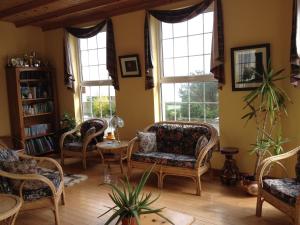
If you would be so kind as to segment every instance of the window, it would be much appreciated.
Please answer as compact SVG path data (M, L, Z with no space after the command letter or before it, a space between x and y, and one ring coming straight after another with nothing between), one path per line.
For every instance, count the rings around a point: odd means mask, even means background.
M171 24L169 23L161 23L161 76L160 80L161 88L161 111L163 120L175 120L202 121L210 123L218 128L218 85L210 71L211 50L213 23L213 12L208 12L199 15L190 20L184 22Z
M106 67L106 32L101 32L92 38L82 39L79 40L79 51L81 82L80 81L81 91L80 95L81 100L82 112L82 116L83 120L97 117L103 118L110 119L115 112L115 91L112 85L112 82L108 74Z

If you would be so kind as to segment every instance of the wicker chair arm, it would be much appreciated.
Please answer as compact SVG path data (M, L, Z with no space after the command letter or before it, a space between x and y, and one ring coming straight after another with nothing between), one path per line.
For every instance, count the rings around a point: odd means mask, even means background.
M47 157L36 157L23 154L19 154L19 157L25 159L33 159L37 161L39 162L37 163L40 163L45 162L45 161L50 163L55 166L60 175L61 180L63 181L64 177L64 175L61 165L55 160L51 158Z
M46 184L50 189L53 195L56 195L56 189L54 185L48 178L38 174L19 174L11 173L1 170L0 171L0 176L2 176L8 178L17 180L21 180L23 181L20 187L20 196L22 196L22 192L24 184L27 181L40 181Z
M135 137L128 142L127 155L127 160L131 161L129 160L131 160L131 156L132 154L133 148L135 144L138 140L138 137Z
M278 164L281 167L285 169L285 168L282 163L278 162L284 159L290 158L291 157L297 154L300 150L300 146L298 146L298 147L292 150L282 154L274 156L269 157L263 160L259 168L258 173L258 179L260 186L262 183L263 177L265 173L265 170L274 163Z

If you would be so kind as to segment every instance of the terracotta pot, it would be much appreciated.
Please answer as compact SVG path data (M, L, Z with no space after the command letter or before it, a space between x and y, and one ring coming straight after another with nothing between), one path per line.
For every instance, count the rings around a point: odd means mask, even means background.
M245 191L249 194L253 196L257 196L258 192L258 182L252 177L244 177L241 181L241 185L244 191Z
M129 217L131 218L126 218L122 219L122 225L138 225L136 219L133 217Z

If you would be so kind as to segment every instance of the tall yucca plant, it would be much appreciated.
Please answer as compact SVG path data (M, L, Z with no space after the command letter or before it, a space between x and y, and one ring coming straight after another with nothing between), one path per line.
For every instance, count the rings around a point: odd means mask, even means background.
M112 191L109 195L115 206L111 207L105 212L98 217L101 217L108 213L108 212L113 211L113 213L110 217L106 222L105 225L109 225L112 221L116 219L116 224L117 224L124 219L134 220L135 219L138 225L142 225L140 221L139 216L143 214L150 214L154 213L168 221L170 224L175 224L167 218L161 214L163 208L159 208L155 209L150 206L158 200L159 196L153 199L152 198L152 193L150 192L146 194L142 193L142 189L143 189L152 171L153 167L146 171L143 175L140 181L136 187L132 186L129 181L126 175L124 181L120 181L121 183L120 187L113 184L108 184L112 187Z
M283 150L282 146L287 140L282 138L281 133L281 120L282 116L287 116L287 112L286 103L291 101L285 91L279 87L277 82L286 78L287 77L282 75L283 69L276 71L272 69L269 62L267 69L266 67L262 74L256 74L262 78L262 82L260 86L254 89L243 98L245 105L244 109L249 111L241 118L243 119L255 121L257 131L256 142L253 146L251 152L256 154L257 157L255 166L254 175L255 176L262 160L267 156L275 154L280 154Z

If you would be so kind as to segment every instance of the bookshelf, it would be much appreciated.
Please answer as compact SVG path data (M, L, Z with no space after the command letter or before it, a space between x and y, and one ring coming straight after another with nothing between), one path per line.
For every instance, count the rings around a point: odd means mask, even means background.
M56 89L55 71L51 68L41 67L6 67L6 78L10 115L11 135L21 141L16 148L23 148L28 154L38 156L53 153L57 151L57 146L55 138L55 134L59 127L59 116Z

